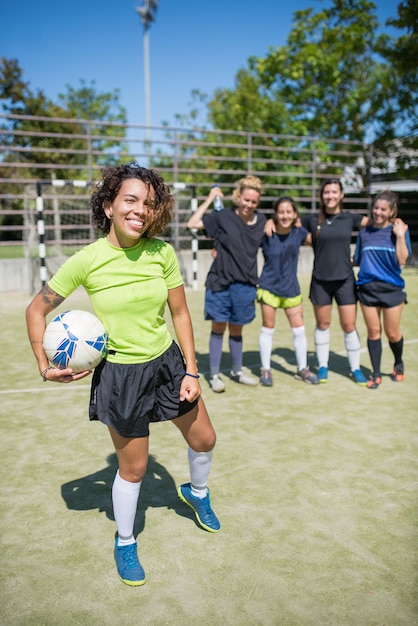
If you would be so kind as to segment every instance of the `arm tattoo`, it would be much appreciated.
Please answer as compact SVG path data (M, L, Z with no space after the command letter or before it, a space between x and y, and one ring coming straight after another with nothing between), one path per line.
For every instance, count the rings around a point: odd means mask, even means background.
M46 284L39 292L41 296L44 303L54 308L58 306L66 299L55 292L51 289Z

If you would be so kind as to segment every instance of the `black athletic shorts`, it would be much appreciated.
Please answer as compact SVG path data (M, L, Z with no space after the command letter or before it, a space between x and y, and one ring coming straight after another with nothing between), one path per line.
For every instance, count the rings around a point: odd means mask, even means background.
M107 425L112 427L123 437L137 438L149 436L149 423L171 420L189 412L197 404L198 400L192 402L184 401L180 402L179 396L181 383L185 374L185 365L180 349L174 341L169 349L159 357L147 363L135 364L121 364L111 363L105 360L94 370L91 388L89 411L89 420L98 420Z
M391 308L407 302L406 292L402 287L386 282L376 280L368 283L357 286L357 291L358 299L363 305L372 307Z
M323 306L332 304L334 298L336 302L340 306L345 305L356 304L357 301L355 283L353 274L350 274L346 279L342 280L323 281L312 277L310 289L309 297L313 305Z

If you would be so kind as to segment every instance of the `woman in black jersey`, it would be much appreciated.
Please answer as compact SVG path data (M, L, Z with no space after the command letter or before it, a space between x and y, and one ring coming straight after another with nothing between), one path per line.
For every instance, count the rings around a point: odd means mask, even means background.
M214 240L216 254L205 283L205 320L211 320L212 324L209 346L210 368L210 384L213 391L219 393L225 391L225 386L219 374L221 362L223 337L227 326L229 331L229 346L232 363L231 377L234 381L248 385L257 385L258 381L242 372L242 328L255 318L256 285L258 280L257 267L257 253L264 235L265 216L256 211L262 191L261 180L251 174L238 181L232 197L235 207L204 214L217 196L223 196L222 190L218 187L212 188L207 198L197 209L190 219L187 225L189 229L204 229L207 237Z
M356 327L356 295L350 248L352 232L365 226L370 218L356 213L342 210L342 203L344 196L342 184L338 178L330 178L323 182L320 192L321 208L319 213L305 215L302 219L302 224L312 235L312 243L314 251L314 264L309 296L313 305L316 322L314 337L318 364L318 379L322 384L328 381L328 369L331 319L333 299L337 304L340 324L343 331L351 375L355 383L364 387L368 382L360 368L360 343Z

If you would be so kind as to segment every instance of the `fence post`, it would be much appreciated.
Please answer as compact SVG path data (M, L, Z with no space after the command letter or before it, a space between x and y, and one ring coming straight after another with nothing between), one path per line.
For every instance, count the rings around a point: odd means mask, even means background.
M39 248L40 270L40 275L41 287L45 286L47 277L46 263L45 256L46 258L45 235L45 226L43 212L44 207L42 193L42 185L39 181L36 183L37 195L36 199L37 217L37 228L39 240Z
M192 271L193 277L192 284L193 290L197 290L198 286L198 246L197 229L192 229L191 232L192 237L191 241L192 259ZM192 190L191 208L193 213L197 210L197 206L196 187L193 185L189 185Z
M37 228L39 239L40 278L41 284L42 287L46 285L47 279L46 253L45 234L44 207L44 202L42 194L42 185L50 185L54 187L63 187L67 185L71 185L75 187L86 187L89 182L82 180L76 180L70 181L59 179L53 179L49 181L37 181L36 184L37 195L36 199L37 217ZM54 210L55 228L57 228L57 221L58 211Z

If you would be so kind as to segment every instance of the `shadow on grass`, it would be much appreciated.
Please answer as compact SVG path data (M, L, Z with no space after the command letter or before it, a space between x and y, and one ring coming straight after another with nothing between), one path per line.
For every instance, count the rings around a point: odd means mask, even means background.
M107 457L108 466L93 473L62 485L61 494L66 504L68 509L82 511L97 509L101 512L106 513L107 518L114 521L111 493L114 479L118 466L116 454L114 453ZM155 456L150 454L146 473L142 482L134 530L135 536L141 533L145 526L146 510L150 507L165 507L172 510L178 515L193 520L197 524L193 511L185 504L180 501L177 494L177 487L172 477L162 464L157 462Z

